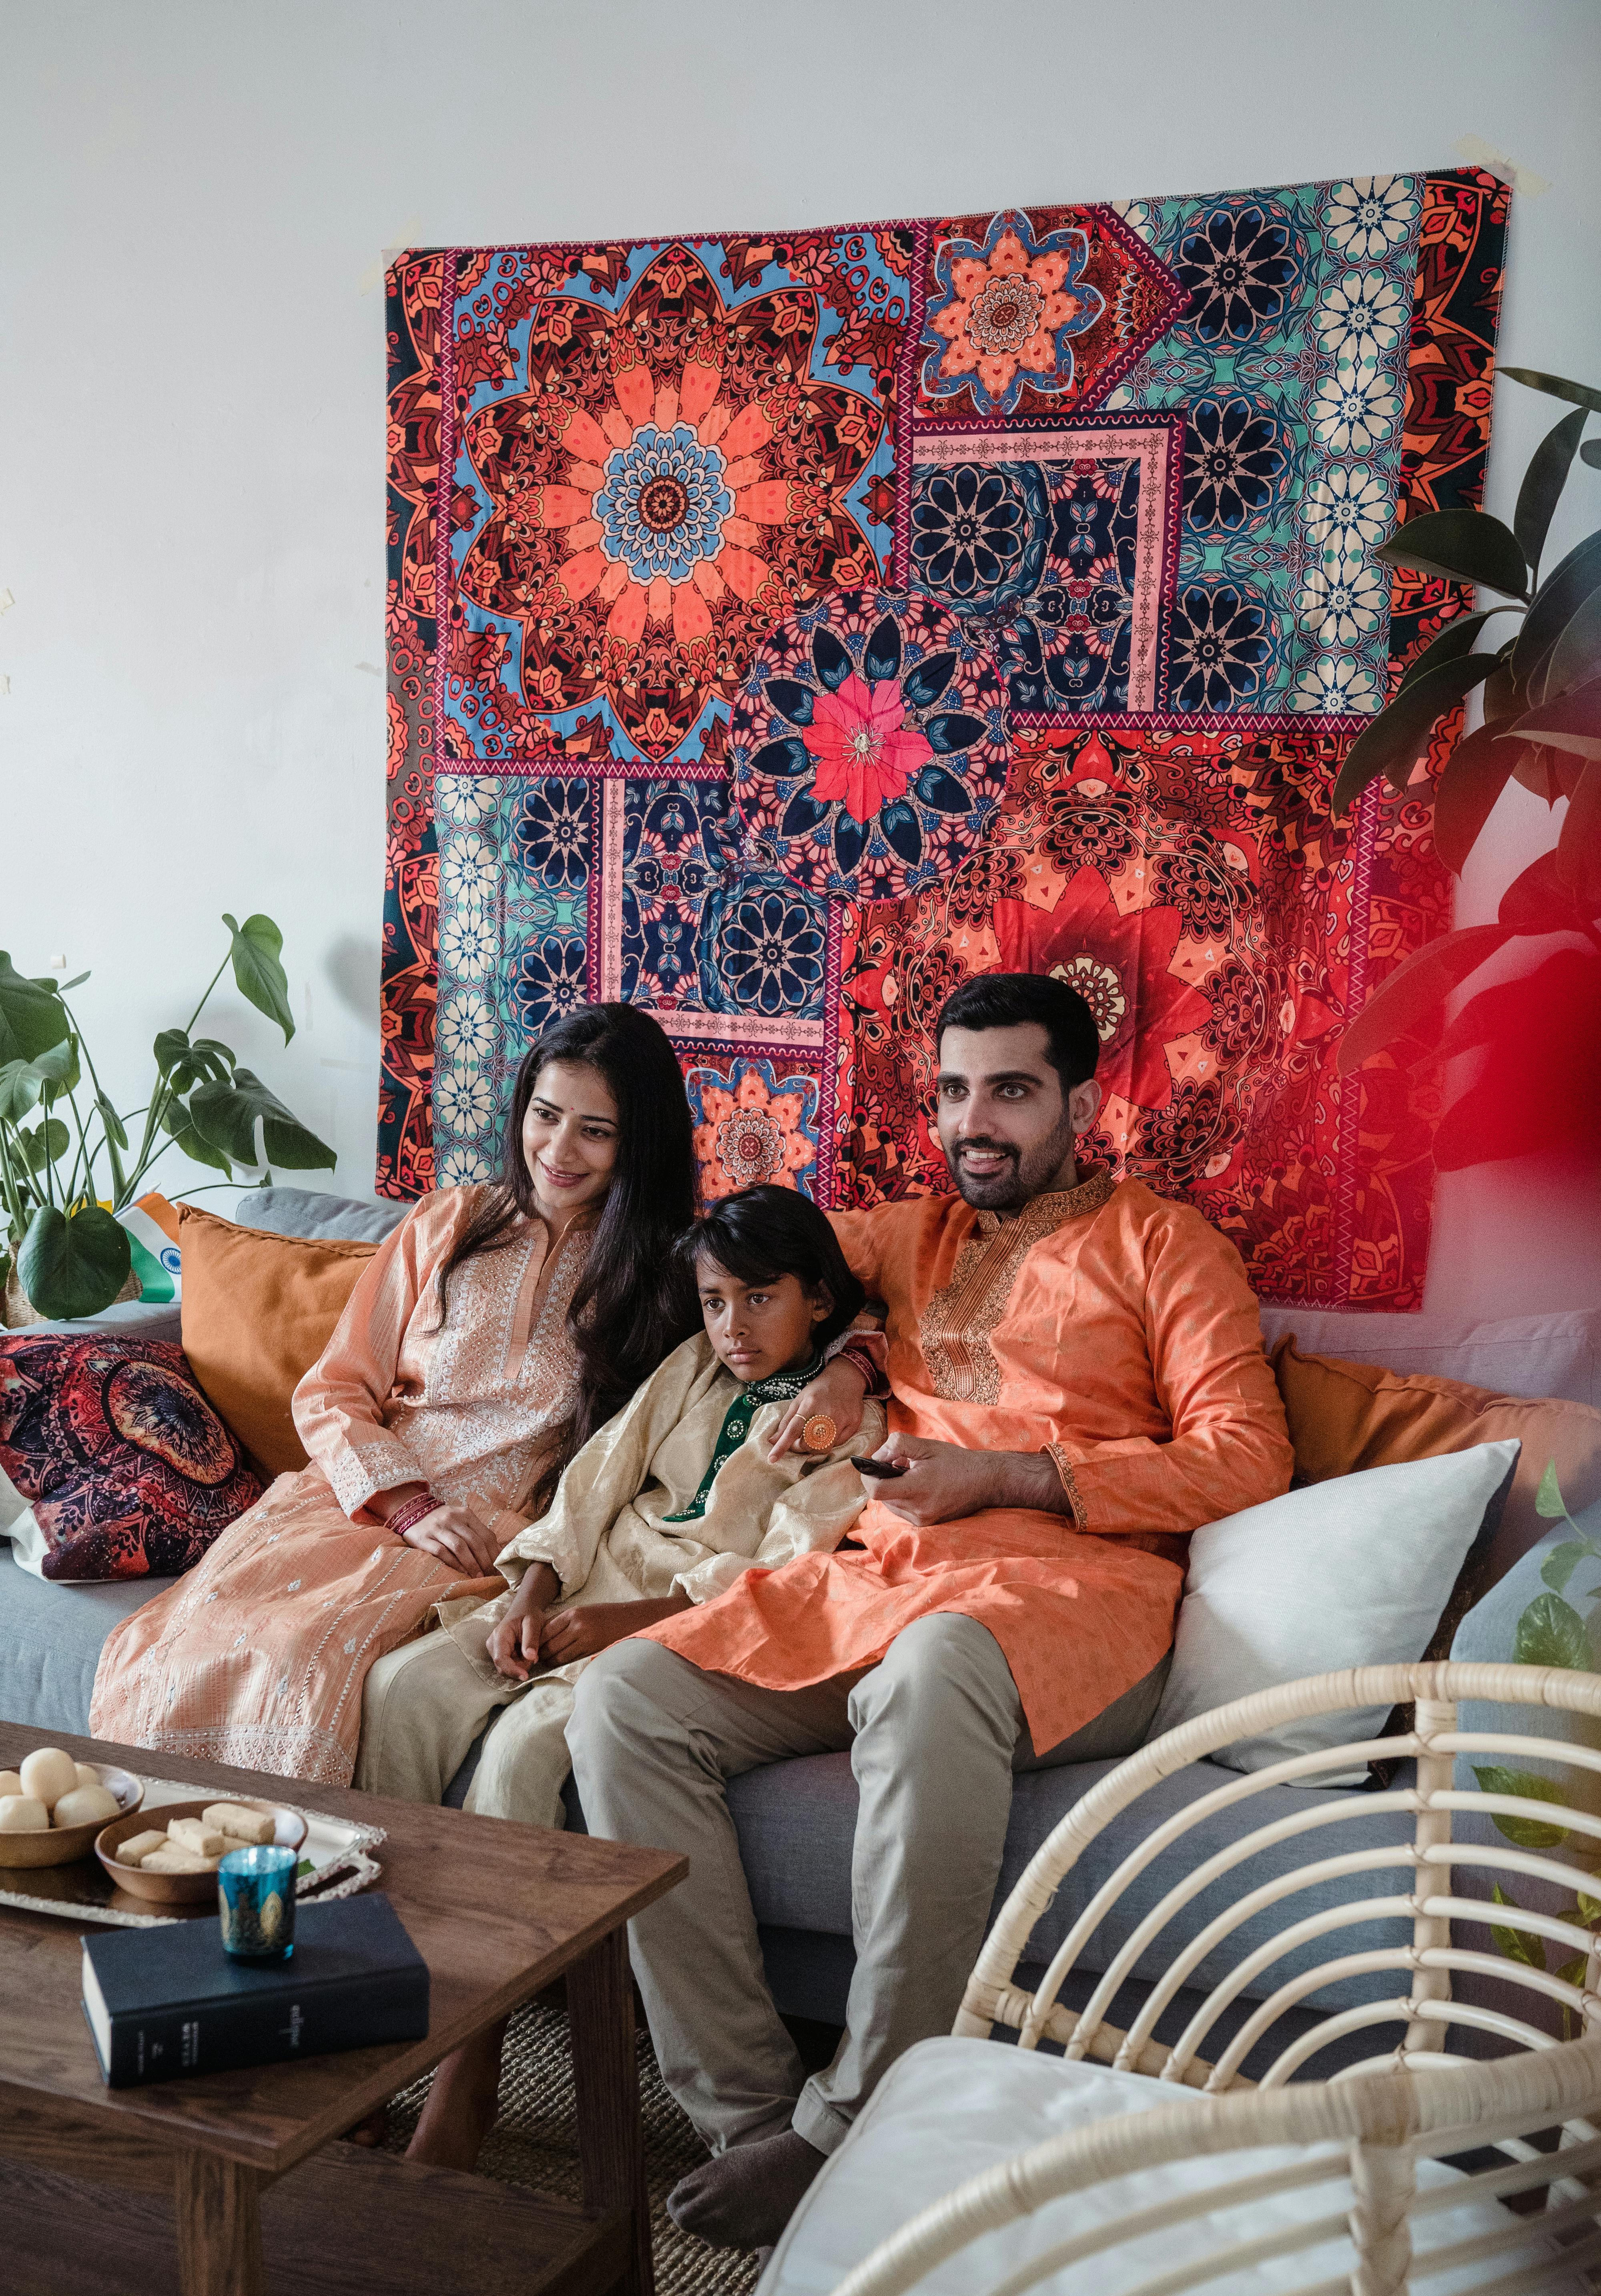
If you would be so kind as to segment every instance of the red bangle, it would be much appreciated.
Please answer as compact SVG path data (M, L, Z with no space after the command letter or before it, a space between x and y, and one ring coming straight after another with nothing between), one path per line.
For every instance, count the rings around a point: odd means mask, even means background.
M421 1496L405 1502L387 1517L386 1526L394 1534L401 1537L440 1506L441 1503L431 1490L425 1490Z
M864 1380L866 1397L873 1398L879 1384L878 1366L866 1350L848 1345L839 1350L837 1360L847 1362L860 1374Z

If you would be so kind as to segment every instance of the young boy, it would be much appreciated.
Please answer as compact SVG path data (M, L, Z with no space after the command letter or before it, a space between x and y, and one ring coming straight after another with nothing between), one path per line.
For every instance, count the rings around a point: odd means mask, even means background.
M850 1457L875 1449L886 1429L882 1407L871 1402L850 1442L834 1442L832 1424L812 1423L813 1445L770 1462L767 1452L794 1398L817 1373L825 1346L850 1325L864 1300L825 1215L797 1192L764 1185L722 1200L688 1231L679 1246L696 1273L705 1329L679 1346L566 1468L551 1508L497 1557L509 1592L493 1600L441 1605L440 1626L388 1664L382 1698L369 1697L357 1784L369 1791L435 1801L497 1709L464 1807L471 1811L559 1827L570 1762L564 1735L576 1680L591 1657L615 1641L727 1590L748 1568L775 1569L806 1551L834 1549L866 1504L862 1481Z

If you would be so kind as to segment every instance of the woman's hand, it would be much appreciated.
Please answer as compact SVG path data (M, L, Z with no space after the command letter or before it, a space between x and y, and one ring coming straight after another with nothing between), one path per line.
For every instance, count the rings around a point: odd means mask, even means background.
M859 1368L842 1356L834 1359L796 1397L780 1423L768 1455L769 1464L776 1464L790 1449L805 1449L802 1439L805 1424L811 1416L821 1413L834 1421L835 1444L850 1439L860 1429L867 1385Z
M489 1657L499 1672L513 1679L525 1680L540 1660L540 1642L546 1628L546 1611L561 1592L559 1577L548 1564L536 1562L525 1571L507 1611L491 1630L486 1647Z
M690 1596L680 1592L667 1598L566 1608L553 1611L546 1620L539 1647L540 1659L546 1664L562 1664L598 1652L613 1643L692 1606Z
M475 1578L492 1575L501 1542L465 1506L446 1502L401 1534L405 1542L461 1570Z

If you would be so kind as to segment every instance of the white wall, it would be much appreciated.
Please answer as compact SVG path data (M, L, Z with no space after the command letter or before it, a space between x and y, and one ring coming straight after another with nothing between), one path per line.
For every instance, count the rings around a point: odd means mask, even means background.
M812 5L618 0L0 0L0 589L15 594L0 632L0 940L24 971L94 968L81 1010L118 1090L135 1096L155 1029L180 1021L221 952L218 912L267 909L283 927L300 1032L289 1051L231 994L214 1021L341 1154L333 1186L370 1195L374 1144L383 785L382 248L847 220L1042 200L1101 199L1459 163L1457 138L1476 135L1551 185L1515 204L1501 346L1507 358L1601 379L1596 270L1601 239L1601 6L1586 0L1360 0L1343 7L1282 0L812 1ZM1601 1220L1549 1203L1506 1167L1444 1185L1432 1303L1493 1312L1575 1303L1601 1292ZM1551 831L1541 807L1514 790L1464 909L1476 918ZM1490 502L1505 512L1550 406L1508 384L1499 390Z

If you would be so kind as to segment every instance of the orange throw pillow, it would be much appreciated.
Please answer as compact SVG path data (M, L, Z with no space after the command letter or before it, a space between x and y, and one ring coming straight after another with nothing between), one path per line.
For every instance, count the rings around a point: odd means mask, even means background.
M178 1209L183 1272L182 1344L197 1382L229 1429L255 1461L273 1474L297 1471L308 1464L290 1413L292 1390L325 1348L355 1284L377 1247L373 1242L293 1237L242 1226L186 1204Z
M1294 1450L1298 1480L1310 1483L1384 1464L1448 1453L1512 1438L1523 1444L1515 1480L1484 1565L1481 1587L1491 1585L1551 1526L1535 1512L1534 1498L1547 1464L1554 1460L1564 1500L1574 1513L1601 1495L1601 1410L1567 1400L1512 1398L1450 1380L1335 1358L1299 1355L1293 1334L1285 1335L1271 1356Z

